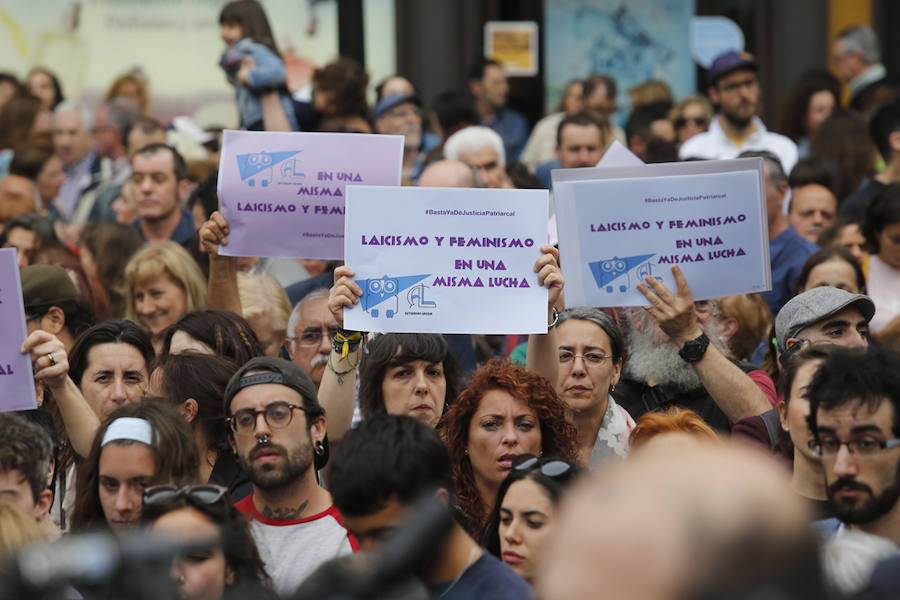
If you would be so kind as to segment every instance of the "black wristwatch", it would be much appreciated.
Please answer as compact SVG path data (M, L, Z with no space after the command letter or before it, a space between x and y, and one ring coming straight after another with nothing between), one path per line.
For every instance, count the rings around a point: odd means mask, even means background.
M679 354L682 359L689 363L694 363L700 361L703 357L708 347L710 341L704 332L696 338L685 343L679 351Z

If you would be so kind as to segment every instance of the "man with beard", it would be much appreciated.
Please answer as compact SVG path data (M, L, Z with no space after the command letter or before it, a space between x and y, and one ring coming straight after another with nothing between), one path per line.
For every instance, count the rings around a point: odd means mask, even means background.
M184 158L173 148L164 144L150 144L138 150L131 159L131 181L137 206L138 219L134 224L143 238L149 242L168 240L175 241L188 249L195 234L193 214L182 206L182 198L186 196L190 186L190 181L187 177L187 167Z
M663 283L650 276L637 286L651 304L646 308L631 307L628 337L629 358L623 375L612 394L616 402L636 420L645 413L676 406L695 410L711 427L728 432L731 423L766 412L774 405L775 391L770 377L756 367L728 359L721 349L725 347L719 335L716 320L710 318L717 307L713 301L693 302L687 281L678 265L672 267L678 293L673 294Z
M322 563L332 558L349 553L356 548L356 543L346 530L328 492L318 484L316 471L327 461L326 420L312 381L296 364L277 358L259 357L247 362L230 380L224 394L224 410L229 426L229 441L243 469L253 485L253 492L235 506L251 520L251 530L276 591L283 596L288 596Z
M680 158L723 159L735 158L740 152L750 150L768 150L778 157L785 172L790 172L798 158L797 146L788 138L768 131L757 113L760 107L761 92L757 73L759 65L751 54L731 50L718 56L713 62L708 73L709 86L708 93L711 100L718 108L718 115L712 120L708 131L692 137L681 146L679 153Z
M417 96L409 94L394 94L385 96L379 100L375 107L374 114L374 129L376 134L391 134L404 136L404 148L402 170L402 178L404 183L413 184L417 183L424 167L425 155L423 148L423 122L421 114L421 102Z
M900 354L890 349L872 347L867 352L851 349L838 349L822 363L807 388L805 395L810 401L809 427L814 439L810 447L821 457L829 504L840 525L824 547L824 564L827 575L842 589L848 589L846 582L855 580L857 589L867 581L874 565L881 558L896 554L900 539L900 444Z

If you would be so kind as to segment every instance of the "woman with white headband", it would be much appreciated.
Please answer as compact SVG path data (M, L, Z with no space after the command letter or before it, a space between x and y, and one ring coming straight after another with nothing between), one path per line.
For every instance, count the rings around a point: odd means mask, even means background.
M196 446L186 422L174 408L151 402L144 402L126 405L114 411L100 426L88 457L78 466L77 491L72 521L74 531L109 527L116 532L129 529L137 523L141 516L143 491L146 487L158 484L173 484L180 485L197 482L199 460Z

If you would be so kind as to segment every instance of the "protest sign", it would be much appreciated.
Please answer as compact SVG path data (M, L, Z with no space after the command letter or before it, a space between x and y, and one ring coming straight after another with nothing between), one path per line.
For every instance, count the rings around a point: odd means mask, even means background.
M404 137L399 136L332 133L227 131L223 132L223 144L219 167L218 192L221 210L230 226L228 245L220 248L220 253L229 256L247 256L343 259L344 216L346 185L361 184L396 186L400 184Z
M548 289L539 285L534 267L547 234L548 192L544 190L519 190L448 188L390 188L371 186L353 186L347 189L346 260L363 292L359 304L344 313L345 326L354 331L511 334L516 333L547 333Z
M0 337L0 387L4 391L0 395L0 411L26 410L36 408L37 404L30 356L19 352L27 334L23 301L16 249L6 248L0 250L0 323L3 323L3 333Z
M645 276L654 276L675 291L671 268L675 263L681 266L695 300L771 289L771 281L762 159L755 158L724 161L703 161L627 167L561 170L553 172L562 265L566 280L565 305L617 306L646 305L648 300L635 287Z
M618 140L614 140L606 150L596 167L611 167L640 166L645 164L642 160L618 141Z

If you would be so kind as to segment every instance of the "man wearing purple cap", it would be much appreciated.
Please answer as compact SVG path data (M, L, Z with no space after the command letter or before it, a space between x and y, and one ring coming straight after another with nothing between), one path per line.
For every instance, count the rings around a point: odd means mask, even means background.
M760 107L761 92L758 75L758 65L754 57L746 52L729 51L716 57L708 72L709 87L708 94L711 100L718 108L718 113L711 123L708 131L697 135L685 142L679 150L679 158L728 159L737 157L743 150L768 150L778 157L785 172L790 172L797 160L798 155L796 145L788 138L768 131L757 114Z
M421 102L417 96L409 94L393 94L382 97L377 103L374 111L375 133L400 135L404 135L404 149L402 169L402 178L405 183L417 183L423 169L425 155L423 151L423 124L420 110Z

